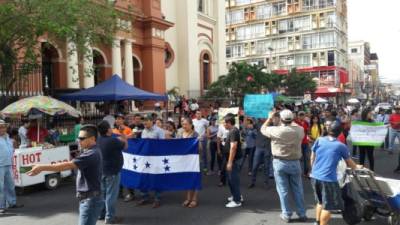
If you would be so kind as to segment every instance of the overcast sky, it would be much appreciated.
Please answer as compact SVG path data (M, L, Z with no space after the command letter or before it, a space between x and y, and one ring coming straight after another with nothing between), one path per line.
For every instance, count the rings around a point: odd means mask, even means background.
M379 62L380 76L383 77L382 81L384 82L391 81L400 82L400 15L399 11L400 5L400 0L347 0L348 4L348 31L349 41L362 40L370 42L371 48L371 52L375 52L378 54Z

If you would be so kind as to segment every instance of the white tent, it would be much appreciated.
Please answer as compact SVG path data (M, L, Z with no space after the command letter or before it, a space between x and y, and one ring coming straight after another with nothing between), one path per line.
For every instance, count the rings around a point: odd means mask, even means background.
M328 103L328 100L324 99L325 98L317 97L319 98L315 99L315 102L318 103Z

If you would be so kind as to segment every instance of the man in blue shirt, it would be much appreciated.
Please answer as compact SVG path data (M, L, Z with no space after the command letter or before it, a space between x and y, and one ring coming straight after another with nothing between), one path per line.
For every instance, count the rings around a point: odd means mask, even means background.
M105 219L105 224L115 224L120 222L122 220L120 218L116 217L115 208L119 192L120 184L120 174L123 164L123 157L122 150L127 149L127 139L125 134L121 134L118 138L112 137L113 131L107 121L104 120L98 124L98 129L100 136L97 141L97 144L101 150L103 162L102 190L102 194L105 201L104 207L102 211L101 215L99 219Z
M8 208L18 208L23 206L21 205L16 205L16 199L15 188L14 184L12 168L13 152L13 145L7 133L8 124L1 120L0 121L0 214L6 213L5 212L6 207L8 204Z
M76 184L77 197L79 201L79 225L95 225L100 215L104 203L101 194L102 161L101 153L96 144L97 136L97 128L93 125L86 125L81 128L78 137L82 151L80 155L72 161L54 164L47 164L35 165L27 174L33 177L43 171L47 171L58 172L75 169L78 169Z
M355 169L362 166L357 166L351 158L347 146L338 141L337 138L342 131L341 124L335 121L327 128L328 136L317 139L312 148L311 161L312 171L311 175L315 198L317 202L316 209L316 221L315 225L327 225L331 217L331 211L342 210L343 208L343 204L341 196L341 191L339 186L336 172L339 161L344 159L348 167Z

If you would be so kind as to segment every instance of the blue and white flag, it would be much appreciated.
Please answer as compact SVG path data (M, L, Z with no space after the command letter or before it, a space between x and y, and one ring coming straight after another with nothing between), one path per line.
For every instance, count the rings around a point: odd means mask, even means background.
M188 138L186 139L174 139L166 140L144 139L132 139L128 141L128 150L123 152L124 162L123 168L121 174L121 182L123 186L136 189L143 190L170 191L193 190L201 190L201 177L199 161L198 140L195 138Z

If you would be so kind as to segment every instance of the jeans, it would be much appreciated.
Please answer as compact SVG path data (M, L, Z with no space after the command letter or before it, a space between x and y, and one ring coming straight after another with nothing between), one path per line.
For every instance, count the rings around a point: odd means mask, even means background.
M269 180L269 175L271 164L271 151L264 148L259 148L257 147L254 154L254 158L253 161L254 161L252 169L252 184L255 184L257 176L258 169L261 164L264 164L264 174L265 178L264 183L267 184L268 184Z
M290 218L293 214L291 208L289 204L289 197L292 192L294 199L297 209L297 213L299 217L306 217L306 212L304 202L304 196L302 180L301 175L301 170L300 161L298 160L289 161L287 160L273 159L274 172L275 178L277 191L279 196L283 216Z
M143 190L141 190L142 200L149 201L150 199L149 191ZM154 194L154 201L156 202L160 202L161 198L161 192L157 191L155 191Z
M398 131L394 129L390 128L390 136L389 149L390 151L394 151L394 147L396 138L397 137L400 142L400 131Z
M115 207L116 205L119 192L120 182L120 173L119 173L115 175L103 176L101 186L102 190L102 195L104 199L104 206L101 213L101 217L103 217L108 220L114 218L116 214L115 213Z
M374 147L372 146L359 146L360 154L360 164L363 165L365 164L365 156L367 155L369 163L369 169L373 171L374 171Z
M246 160L247 157L248 159L248 172L251 172L253 167L254 157L255 150L256 148L254 147L250 147L252 148L246 148L245 151L244 157L243 157L241 162L240 165L240 170L242 170L242 168Z
M101 213L101 211L103 207L104 202L101 196L97 196L99 197L93 197L85 199L80 201L79 206L79 225L95 225Z
M8 206L15 205L16 203L16 195L15 190L14 181L12 173L12 166L0 166L0 209L4 209Z
M221 169L222 159L217 153L217 142L213 141L210 141L209 147L210 151L211 158L210 165L210 170L213 171L214 171L215 163L216 160L219 172Z
M303 173L304 175L308 175L309 171L309 148L308 144L302 144L301 146L302 150L302 154L303 168Z
M203 170L207 170L208 168L208 159L207 144L207 140L205 137L204 139L200 139L200 145L202 161L201 167Z
M240 164L241 160L235 160L233 163L231 171L227 171L228 183L230 190L231 193L233 197L233 201L237 203L240 203L241 201L240 182L240 175L239 177L240 169Z

